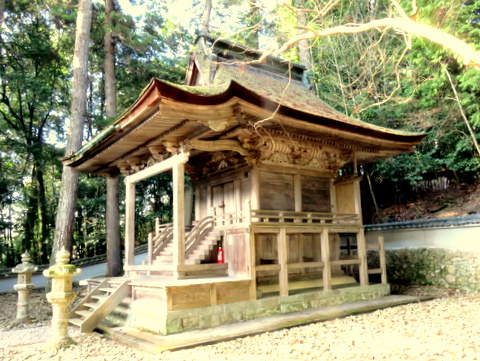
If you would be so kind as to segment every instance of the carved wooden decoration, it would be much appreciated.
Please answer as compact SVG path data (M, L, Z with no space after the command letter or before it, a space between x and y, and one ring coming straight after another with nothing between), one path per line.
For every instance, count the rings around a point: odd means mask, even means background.
M259 156L259 162L265 164L291 166L313 169L334 173L352 159L352 152L344 150L326 147L308 142L300 141L293 141L289 139L274 137L263 137L263 144L258 144Z

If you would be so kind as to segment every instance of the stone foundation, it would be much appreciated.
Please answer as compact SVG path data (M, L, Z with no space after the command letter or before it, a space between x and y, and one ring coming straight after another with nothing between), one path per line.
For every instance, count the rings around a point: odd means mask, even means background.
M132 305L128 323L133 327L164 335L173 334L190 330L207 328L273 315L284 314L326 306L336 305L363 300L375 299L390 294L390 288L388 284L377 284L377 285L343 288L330 291L323 291L311 292L282 297L278 296L255 300L230 303L205 307L201 307L170 311L163 309L156 304L154 299L134 300Z
M406 285L429 285L452 288L470 292L480 291L480 253L436 248L412 248L408 249L386 250L387 275L389 282ZM378 254L374 252L369 252L369 267L374 267L378 262Z

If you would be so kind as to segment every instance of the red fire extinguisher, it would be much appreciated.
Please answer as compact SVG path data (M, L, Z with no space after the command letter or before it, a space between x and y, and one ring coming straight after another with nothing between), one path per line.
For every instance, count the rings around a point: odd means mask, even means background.
M217 263L222 264L224 263L224 252L221 246L218 247L217 258Z

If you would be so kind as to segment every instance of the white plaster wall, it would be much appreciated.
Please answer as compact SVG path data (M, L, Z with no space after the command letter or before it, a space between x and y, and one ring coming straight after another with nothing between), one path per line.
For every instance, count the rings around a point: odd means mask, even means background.
M376 242L379 236L384 236L386 250L391 250L409 248L440 248L452 250L480 253L480 225L464 225L457 227L431 228L403 229L387 230L381 230L369 231L365 233L367 242Z

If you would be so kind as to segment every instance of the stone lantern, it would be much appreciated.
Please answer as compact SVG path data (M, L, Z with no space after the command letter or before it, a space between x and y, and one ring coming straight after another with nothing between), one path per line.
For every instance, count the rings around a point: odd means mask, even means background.
M17 313L16 318L19 322L28 319L28 312L30 296L30 291L34 288L34 284L31 282L32 278L32 273L38 270L38 267L30 263L31 258L28 252L26 252L21 255L21 259L22 263L18 264L15 268L12 269L12 272L18 274L18 283L14 285L14 289L18 292Z
M56 264L43 271L44 276L52 279L52 284L51 291L46 295L47 299L52 305L53 314L52 317L52 331L51 336L48 342L52 348L59 348L74 342L68 335L68 307L75 297L72 291L72 280L73 276L80 274L81 270L74 265L68 264L70 257L69 252L64 247L56 254Z

